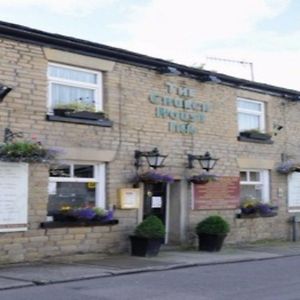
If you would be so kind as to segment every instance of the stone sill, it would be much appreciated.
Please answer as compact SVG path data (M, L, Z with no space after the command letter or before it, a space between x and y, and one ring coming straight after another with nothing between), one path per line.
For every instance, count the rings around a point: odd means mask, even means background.
M250 138L245 137L241 136L238 136L237 139L238 141L245 142L255 143L264 144L273 144L274 142L275 141L269 140L262 140Z
M77 227L83 227L102 226L106 226L117 225L119 222L119 220L115 219L107 221L64 221L66 222L60 221L55 221L43 222L40 224L41 228L46 229L62 228Z
M111 120L105 119L92 120L88 119L77 118L69 117L65 117L53 115L46 115L46 120L51 121L59 122L63 122L79 124L91 125L103 127L111 127L113 126L113 122Z

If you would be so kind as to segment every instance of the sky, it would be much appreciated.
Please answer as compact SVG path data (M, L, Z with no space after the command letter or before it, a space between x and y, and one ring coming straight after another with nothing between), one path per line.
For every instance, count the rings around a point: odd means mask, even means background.
M84 39L172 61L190 66L199 67L251 80L252 73L255 81L292 89L300 90L300 0L294 0L156 0L0 0L1 10L0 20L30 27L50 32Z

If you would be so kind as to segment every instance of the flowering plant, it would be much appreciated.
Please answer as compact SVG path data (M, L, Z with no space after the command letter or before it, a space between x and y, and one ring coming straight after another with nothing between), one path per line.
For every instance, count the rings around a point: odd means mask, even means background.
M42 146L41 142L29 141L12 141L0 144L0 161L25 162L47 162L53 160L57 154L56 150L47 149Z
M174 182L174 178L170 175L165 174L161 174L154 171L149 171L138 175L137 177L137 181L155 183L170 183Z
M59 221L65 221L88 220L86 221L93 220L101 220L105 219L110 215L109 212L101 208L91 207L86 207L74 208L64 205L66 206L62 206L56 214L54 214L55 219Z
M278 173L283 174L288 174L294 171L299 170L300 170L300 163L293 160L286 160L288 161L281 162L281 163L277 165L276 170Z
M202 174L192 176L187 180L195 184L205 184L211 181L215 181L219 178L215 175L206 173L200 173Z
M241 207L241 211L242 215L251 216L249 217L254 216L269 217L277 215L277 211L278 207L272 205L267 203L263 203L257 199L251 198L252 199L247 199L242 202Z

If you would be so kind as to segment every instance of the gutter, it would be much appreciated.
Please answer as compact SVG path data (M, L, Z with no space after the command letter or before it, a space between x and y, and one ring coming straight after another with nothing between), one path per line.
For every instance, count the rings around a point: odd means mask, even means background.
M117 62L135 65L153 70L158 71L162 68L170 67L174 68L180 72L182 76L192 78L204 82L214 81L209 78L213 77L217 79L217 83L225 85L259 92L263 92L285 98L291 101L300 101L300 91L293 90L262 83L255 82L223 74L195 68L144 55L118 48L112 47L97 43L71 37L46 32L15 24L0 21L0 37L3 37L33 44L57 49L104 59L108 59Z

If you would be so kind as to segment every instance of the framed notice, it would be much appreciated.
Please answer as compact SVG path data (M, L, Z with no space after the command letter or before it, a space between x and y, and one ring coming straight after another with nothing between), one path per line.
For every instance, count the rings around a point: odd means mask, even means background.
M298 172L292 172L288 177L288 200L289 210L293 210L300 211L300 173Z
M131 188L129 189L125 188L119 190L119 208L124 209L132 209L139 208L140 198L140 189L135 188Z
M27 231L28 215L28 164L24 163L20 163L0 162L0 228L0 232Z

